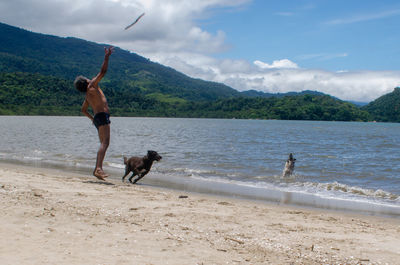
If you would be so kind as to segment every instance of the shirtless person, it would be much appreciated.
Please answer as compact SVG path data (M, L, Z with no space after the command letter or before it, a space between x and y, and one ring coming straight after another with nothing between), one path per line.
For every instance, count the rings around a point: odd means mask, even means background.
M110 140L110 120L109 109L105 95L98 85L100 81L105 75L107 71L109 58L113 51L113 47L105 48L105 57L100 72L91 80L83 76L79 76L75 79L74 84L77 90L86 93L86 96L81 109L82 113L90 119L97 128L100 142L100 146L97 155L96 166L93 172L94 176L101 180L105 180L108 175L104 173L102 166L103 166L103 162ZM94 117L88 111L89 106L93 109Z

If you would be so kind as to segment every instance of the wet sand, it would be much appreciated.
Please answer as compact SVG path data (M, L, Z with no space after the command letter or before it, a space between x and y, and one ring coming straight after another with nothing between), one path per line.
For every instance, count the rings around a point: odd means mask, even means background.
M0 264L400 264L400 220L321 210L314 210L221 197L196 194L160 189L148 186L124 184L118 181L102 182L93 177L47 169L0 164L0 196L1 200L0 237Z

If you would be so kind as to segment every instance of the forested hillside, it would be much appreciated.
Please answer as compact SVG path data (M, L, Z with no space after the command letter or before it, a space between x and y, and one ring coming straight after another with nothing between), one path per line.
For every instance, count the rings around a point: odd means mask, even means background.
M0 72L17 72L38 73L45 76L52 76L67 80L73 80L78 75L83 75L91 78L97 74L100 69L104 56L104 50L105 44L98 44L75 38L63 38L31 32L0 23ZM239 92L225 85L191 78L173 69L150 61L136 54L117 48L110 61L109 70L103 82L103 86L111 86L117 90L127 90L144 95L154 94L160 100L164 94L167 98L175 97L187 100L212 100L240 95Z
M199 102L180 100L162 101L121 90L117 90L105 87L104 92L108 96L112 114L116 116L151 116L174 117L231 118L314 120L329 120L362 121L368 120L368 113L347 102L340 101L326 95L305 95L263 98L240 98L224 99L213 101L197 101ZM70 82L59 78L27 73L0 73L0 115L14 114L21 115L78 115L84 96L71 87Z
M362 109L370 113L372 119L376 121L391 122L400 122L400 87L396 87L394 91L385 95L380 97L374 101L363 107Z

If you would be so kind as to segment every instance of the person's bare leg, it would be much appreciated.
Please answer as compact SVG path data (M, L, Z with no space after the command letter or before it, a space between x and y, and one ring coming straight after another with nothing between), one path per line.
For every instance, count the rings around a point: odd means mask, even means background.
M104 178L108 177L108 175L104 173L102 166L103 166L103 161L105 157L106 152L109 145L110 139L110 125L108 124L99 127L98 131L100 143L100 146L97 154L96 167L93 173L93 175L102 180L104 180Z

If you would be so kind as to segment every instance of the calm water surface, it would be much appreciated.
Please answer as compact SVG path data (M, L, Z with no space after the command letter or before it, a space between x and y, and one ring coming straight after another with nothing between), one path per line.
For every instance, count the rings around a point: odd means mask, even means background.
M156 150L163 156L163 160L154 164L152 171L143 179L143 183L180 189L231 195L256 199L334 209L351 210L396 216L400 216L400 124L290 121L194 119L140 118L122 118L112 117L111 132L111 142L105 161L105 170L116 179L122 177L124 171L123 156L144 156L148 150ZM4 140L0 142L0 161L55 167L86 172L90 174L95 163L98 142L97 131L86 117L26 117L0 116L0 134ZM295 175L288 178L282 178L282 171L289 152L293 153L296 159Z

